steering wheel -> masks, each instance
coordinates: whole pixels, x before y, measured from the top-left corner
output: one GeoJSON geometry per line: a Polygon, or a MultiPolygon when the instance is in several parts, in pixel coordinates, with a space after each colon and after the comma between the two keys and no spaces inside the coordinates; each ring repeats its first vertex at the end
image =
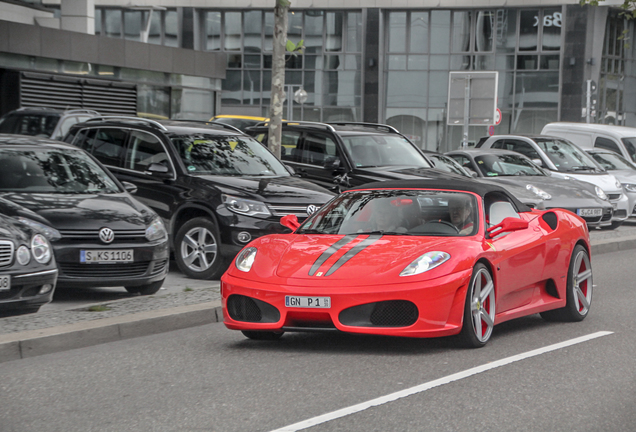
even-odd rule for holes
{"type": "Polygon", "coordinates": [[[460,230],[453,224],[447,221],[441,220],[433,220],[426,223],[430,224],[435,223],[445,225],[453,228],[456,233],[459,234],[460,230]]]}

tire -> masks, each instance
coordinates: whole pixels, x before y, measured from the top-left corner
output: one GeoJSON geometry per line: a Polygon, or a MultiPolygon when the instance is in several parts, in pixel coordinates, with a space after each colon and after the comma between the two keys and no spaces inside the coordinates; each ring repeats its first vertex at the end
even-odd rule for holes
{"type": "Polygon", "coordinates": [[[588,253],[583,246],[577,245],[573,250],[568,270],[566,294],[566,306],[562,308],[541,313],[542,318],[548,321],[577,322],[583,320],[587,315],[591,306],[593,286],[592,273],[592,269],[588,253]]]}
{"type": "Polygon", "coordinates": [[[198,279],[218,279],[226,269],[225,260],[221,253],[220,235],[217,226],[208,218],[200,217],[189,220],[181,226],[176,235],[174,244],[175,260],[182,273],[191,278],[198,279]]]}
{"type": "Polygon", "coordinates": [[[485,346],[492,334],[496,310],[496,299],[493,279],[491,273],[484,264],[478,263],[473,270],[466,296],[462,329],[459,336],[461,341],[464,346],[472,348],[479,348],[485,346]]]}
{"type": "Polygon", "coordinates": [[[242,331],[243,335],[250,339],[255,340],[277,340],[281,338],[284,332],[257,331],[256,331],[242,331]]]}
{"type": "Polygon", "coordinates": [[[144,285],[136,286],[124,287],[129,293],[134,294],[147,295],[151,295],[157,293],[164,283],[165,279],[159,281],[144,285]]]}

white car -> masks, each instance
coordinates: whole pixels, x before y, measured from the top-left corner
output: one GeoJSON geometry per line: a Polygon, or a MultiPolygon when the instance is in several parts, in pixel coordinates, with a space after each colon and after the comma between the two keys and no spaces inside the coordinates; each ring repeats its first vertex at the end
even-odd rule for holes
{"type": "Polygon", "coordinates": [[[592,156],[596,162],[613,175],[622,183],[625,193],[629,200],[629,208],[631,208],[630,217],[636,217],[636,166],[619,154],[612,151],[599,148],[587,149],[586,152],[592,156]]]}
{"type": "Polygon", "coordinates": [[[538,165],[547,170],[555,177],[564,178],[573,178],[593,184],[601,188],[608,197],[614,208],[610,228],[614,229],[621,225],[631,213],[630,202],[623,189],[622,185],[615,176],[604,170],[593,158],[580,148],[571,142],[561,138],[539,135],[495,135],[481,141],[476,147],[481,148],[494,148],[510,150],[523,154],[538,165]]]}

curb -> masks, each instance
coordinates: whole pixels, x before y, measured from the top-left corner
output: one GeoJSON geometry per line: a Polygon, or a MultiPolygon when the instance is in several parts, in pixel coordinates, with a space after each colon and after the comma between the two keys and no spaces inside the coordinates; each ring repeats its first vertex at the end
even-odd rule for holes
{"type": "MultiPolygon", "coordinates": [[[[166,332],[223,321],[221,305],[221,300],[216,301],[132,314],[60,326],[51,328],[0,335],[0,363],[73,349],[87,347],[120,340],[166,332]]],[[[601,239],[594,241],[591,247],[591,254],[595,255],[625,250],[636,249],[636,236],[628,236],[620,239],[601,239]]]]}
{"type": "Polygon", "coordinates": [[[0,363],[73,349],[142,336],[160,333],[222,321],[221,300],[167,309],[163,309],[60,326],[46,329],[36,330],[0,335],[0,363]]]}

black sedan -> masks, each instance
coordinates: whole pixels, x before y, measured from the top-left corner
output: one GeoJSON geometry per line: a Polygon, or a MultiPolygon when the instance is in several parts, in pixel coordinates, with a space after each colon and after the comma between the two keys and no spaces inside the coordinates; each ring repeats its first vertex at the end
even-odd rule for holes
{"type": "Polygon", "coordinates": [[[58,273],[52,248],[47,239],[41,233],[16,219],[18,213],[15,205],[0,198],[0,311],[1,315],[36,312],[41,306],[52,300],[58,273]]]}
{"type": "Polygon", "coordinates": [[[20,221],[43,233],[52,244],[59,270],[58,283],[60,287],[73,287],[124,286],[127,291],[144,295],[153,294],[159,290],[167,274],[169,261],[168,235],[162,221],[155,212],[132,197],[128,191],[134,192],[135,185],[126,185],[127,190],[91,156],[84,151],[63,143],[42,138],[0,134],[0,196],[36,213],[37,217],[19,216],[20,221]]]}

